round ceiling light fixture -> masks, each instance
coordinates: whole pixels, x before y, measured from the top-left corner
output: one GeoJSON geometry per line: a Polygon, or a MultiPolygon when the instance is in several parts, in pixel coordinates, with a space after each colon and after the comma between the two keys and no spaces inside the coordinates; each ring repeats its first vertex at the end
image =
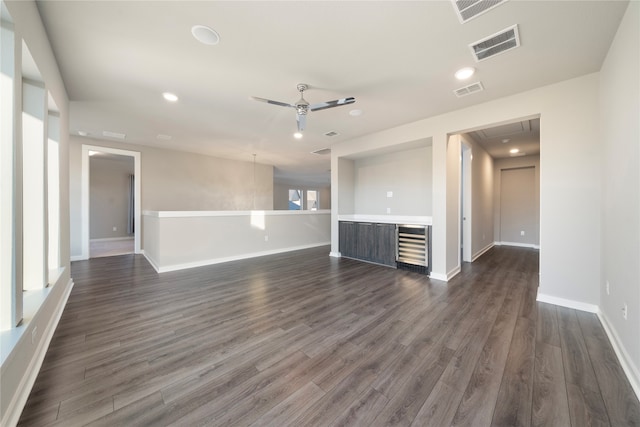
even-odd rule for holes
{"type": "Polygon", "coordinates": [[[304,135],[300,132],[297,132],[293,134],[294,138],[297,139],[301,139],[303,136],[304,135]]]}
{"type": "Polygon", "coordinates": [[[216,31],[211,28],[207,26],[201,25],[196,25],[192,27],[191,32],[195,39],[204,44],[209,45],[216,45],[220,42],[220,37],[216,31]]]}
{"type": "Polygon", "coordinates": [[[515,154],[519,152],[519,149],[515,148],[511,149],[510,152],[511,154],[515,154]]]}
{"type": "Polygon", "coordinates": [[[471,67],[464,67],[466,68],[462,68],[457,71],[456,70],[455,77],[459,80],[465,80],[471,77],[475,72],[475,68],[471,67]]]}
{"type": "Polygon", "coordinates": [[[511,140],[507,138],[506,138],[504,139],[502,139],[502,143],[507,143],[511,140]]]}
{"type": "Polygon", "coordinates": [[[362,115],[362,110],[358,109],[354,109],[349,111],[349,115],[356,117],[362,115]]]}
{"type": "Polygon", "coordinates": [[[164,99],[170,102],[174,102],[178,101],[178,96],[172,93],[168,92],[165,92],[162,94],[164,99]]]}

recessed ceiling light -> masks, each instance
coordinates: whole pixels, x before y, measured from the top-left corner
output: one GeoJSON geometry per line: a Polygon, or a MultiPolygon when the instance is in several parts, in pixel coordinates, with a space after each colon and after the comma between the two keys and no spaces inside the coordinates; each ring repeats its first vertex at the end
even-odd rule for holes
{"type": "Polygon", "coordinates": [[[178,101],[178,96],[172,93],[168,92],[165,92],[162,94],[164,99],[170,102],[174,102],[178,101]]]}
{"type": "Polygon", "coordinates": [[[77,131],[78,135],[85,137],[89,135],[89,133],[85,131],[81,130],[77,131]]]}
{"type": "Polygon", "coordinates": [[[354,109],[349,111],[349,115],[354,116],[354,117],[362,115],[362,110],[358,109],[354,109]]]}
{"type": "Polygon", "coordinates": [[[506,138],[502,140],[502,143],[507,143],[511,140],[507,138],[506,138]]]}
{"type": "Polygon", "coordinates": [[[515,154],[519,152],[519,149],[515,148],[511,149],[510,152],[511,154],[515,154]]]}
{"type": "Polygon", "coordinates": [[[194,25],[191,30],[193,36],[200,42],[207,45],[214,45],[219,44],[220,38],[217,32],[211,28],[203,25],[194,25]]]}
{"type": "Polygon", "coordinates": [[[304,136],[303,135],[301,132],[297,132],[293,134],[294,138],[299,139],[300,139],[304,136]]]}
{"type": "Polygon", "coordinates": [[[465,80],[471,77],[475,72],[475,68],[471,67],[467,67],[457,70],[454,76],[459,80],[465,80]]]}
{"type": "Polygon", "coordinates": [[[99,152],[91,150],[89,150],[88,154],[90,155],[88,156],[93,156],[101,153],[99,153],[99,152]]]}

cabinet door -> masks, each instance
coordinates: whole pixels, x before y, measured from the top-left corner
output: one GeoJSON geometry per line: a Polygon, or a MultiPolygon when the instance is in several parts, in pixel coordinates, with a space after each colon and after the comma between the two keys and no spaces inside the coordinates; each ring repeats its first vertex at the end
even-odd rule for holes
{"type": "Polygon", "coordinates": [[[356,224],[352,222],[348,222],[341,221],[339,224],[339,250],[342,256],[349,257],[357,257],[357,251],[356,224]]]}
{"type": "Polygon", "coordinates": [[[375,257],[374,262],[391,266],[396,266],[395,260],[396,244],[395,224],[376,224],[375,241],[375,257]]]}
{"type": "Polygon", "coordinates": [[[362,222],[357,222],[357,258],[368,261],[373,261],[375,257],[375,224],[362,222]]]}

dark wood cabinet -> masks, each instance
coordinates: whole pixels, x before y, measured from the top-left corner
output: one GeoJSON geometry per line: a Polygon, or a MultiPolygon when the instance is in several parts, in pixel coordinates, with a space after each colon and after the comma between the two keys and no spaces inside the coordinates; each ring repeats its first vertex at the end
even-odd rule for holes
{"type": "Polygon", "coordinates": [[[357,247],[356,226],[356,222],[351,222],[339,221],[339,250],[342,256],[353,258],[357,257],[357,247]]]}
{"type": "Polygon", "coordinates": [[[391,266],[396,266],[396,234],[395,230],[396,228],[395,224],[375,224],[375,256],[373,262],[391,266]]]}
{"type": "Polygon", "coordinates": [[[395,266],[395,253],[396,249],[395,236],[395,224],[385,224],[362,222],[339,221],[339,249],[342,256],[390,266],[395,266]]]}
{"type": "Polygon", "coordinates": [[[359,222],[356,225],[356,233],[357,245],[356,258],[368,261],[373,261],[373,255],[375,252],[375,225],[371,223],[359,222]]]}

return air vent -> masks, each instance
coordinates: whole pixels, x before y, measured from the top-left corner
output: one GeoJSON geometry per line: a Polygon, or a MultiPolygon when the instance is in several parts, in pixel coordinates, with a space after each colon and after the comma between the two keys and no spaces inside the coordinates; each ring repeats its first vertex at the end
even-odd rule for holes
{"type": "Polygon", "coordinates": [[[329,148],[324,148],[326,149],[322,149],[312,152],[312,154],[321,155],[327,155],[331,153],[331,149],[329,148]]]}
{"type": "Polygon", "coordinates": [[[105,130],[105,131],[102,132],[103,136],[111,138],[120,139],[125,139],[126,137],[126,135],[122,133],[119,133],[105,130]]]}
{"type": "Polygon", "coordinates": [[[473,93],[481,91],[484,89],[481,82],[476,82],[461,88],[454,90],[454,94],[455,93],[457,97],[461,97],[472,94],[473,93]]]}
{"type": "Polygon", "coordinates": [[[461,23],[464,23],[480,15],[505,2],[507,0],[452,0],[452,3],[461,23]]]}
{"type": "Polygon", "coordinates": [[[474,43],[470,44],[469,46],[477,62],[481,61],[510,50],[519,47],[520,43],[517,24],[474,43]]]}
{"type": "Polygon", "coordinates": [[[334,131],[330,131],[323,134],[326,136],[331,137],[339,135],[339,133],[334,131]]]}

